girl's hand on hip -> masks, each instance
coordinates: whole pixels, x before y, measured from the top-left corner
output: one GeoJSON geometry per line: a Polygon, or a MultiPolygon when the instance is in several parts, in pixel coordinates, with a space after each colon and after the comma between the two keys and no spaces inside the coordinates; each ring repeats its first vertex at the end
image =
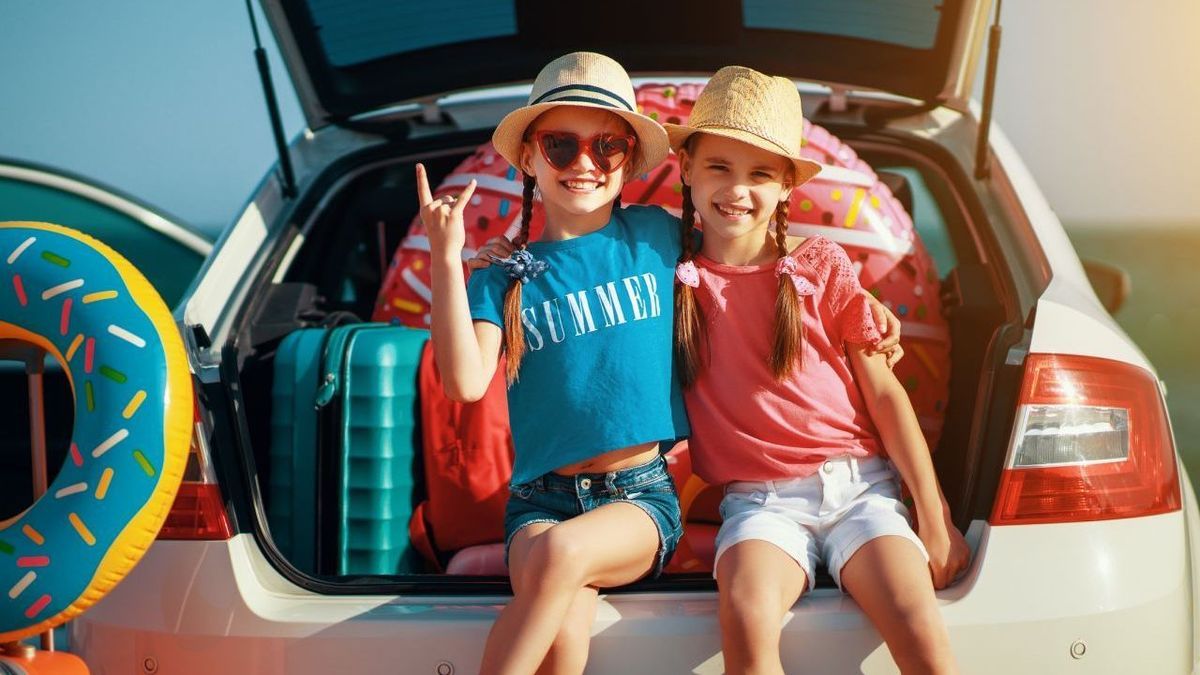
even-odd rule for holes
{"type": "Polygon", "coordinates": [[[506,258],[512,255],[515,248],[511,241],[502,235],[491,239],[482,247],[480,248],[475,256],[467,261],[467,267],[472,270],[485,268],[491,265],[494,258],[506,258]]]}
{"type": "Polygon", "coordinates": [[[429,186],[426,170],[423,164],[417,163],[416,168],[417,186],[421,220],[426,229],[431,251],[434,255],[449,254],[459,258],[465,243],[465,230],[463,212],[474,192],[477,184],[476,180],[471,180],[459,196],[447,195],[434,199],[429,186]]]}

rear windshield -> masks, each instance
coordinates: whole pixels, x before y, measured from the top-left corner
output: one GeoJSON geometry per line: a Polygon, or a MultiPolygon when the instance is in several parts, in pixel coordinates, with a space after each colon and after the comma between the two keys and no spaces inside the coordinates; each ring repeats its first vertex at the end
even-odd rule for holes
{"type": "Polygon", "coordinates": [[[482,39],[515,35],[517,31],[516,11],[514,3],[508,0],[410,0],[398,3],[363,2],[355,0],[308,0],[328,60],[335,66],[348,66],[396,54],[445,45],[482,39]]]}
{"type": "MultiPolygon", "coordinates": [[[[434,47],[485,39],[514,36],[518,33],[517,8],[512,0],[411,0],[401,3],[380,3],[357,0],[308,0],[326,57],[333,66],[351,66],[381,58],[434,47]]],[[[743,27],[855,38],[916,49],[929,49],[934,46],[942,13],[941,4],[928,0],[841,0],[833,4],[826,0],[742,0],[743,27]]]]}
{"type": "Polygon", "coordinates": [[[840,0],[833,4],[826,0],[744,0],[742,4],[745,28],[772,29],[850,37],[920,49],[929,49],[934,45],[941,16],[940,4],[929,0],[840,0]]]}

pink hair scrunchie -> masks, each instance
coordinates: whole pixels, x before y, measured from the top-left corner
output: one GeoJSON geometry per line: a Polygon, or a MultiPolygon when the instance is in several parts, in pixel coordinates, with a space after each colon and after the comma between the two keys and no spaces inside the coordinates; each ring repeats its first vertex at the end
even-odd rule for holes
{"type": "Polygon", "coordinates": [[[689,260],[678,264],[675,271],[675,275],[678,280],[685,285],[694,288],[699,288],[699,276],[698,271],[693,261],[689,260]]]}
{"type": "Polygon", "coordinates": [[[818,289],[806,278],[800,272],[800,267],[797,259],[789,255],[779,258],[775,267],[775,272],[776,276],[788,276],[792,281],[797,293],[802,296],[814,295],[818,289]]]}

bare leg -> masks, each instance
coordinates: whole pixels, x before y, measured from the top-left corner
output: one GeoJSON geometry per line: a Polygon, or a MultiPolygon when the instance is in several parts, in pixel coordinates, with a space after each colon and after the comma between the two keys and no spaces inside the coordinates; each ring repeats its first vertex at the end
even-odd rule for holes
{"type": "Polygon", "coordinates": [[[717,575],[719,591],[719,615],[726,674],[783,674],[779,646],[783,617],[807,586],[807,575],[795,560],[774,544],[760,540],[748,540],[736,544],[723,553],[718,562],[717,575]]]}
{"type": "MultiPolygon", "coordinates": [[[[586,587],[578,592],[572,602],[566,618],[540,667],[536,672],[540,675],[568,675],[582,673],[585,668],[590,645],[590,634],[595,615],[595,609],[598,595],[596,588],[586,587]]],[[[535,523],[524,528],[516,534],[510,548],[510,561],[514,569],[529,570],[523,563],[534,540],[553,526],[549,523],[535,523]]],[[[514,572],[511,579],[515,594],[522,591],[523,574],[514,572]]]]}
{"type": "Polygon", "coordinates": [[[915,545],[901,536],[884,536],[872,540],[859,549],[842,568],[841,583],[863,610],[884,639],[901,673],[957,673],[957,668],[949,642],[949,637],[938,607],[927,563],[915,545]]]}
{"type": "Polygon", "coordinates": [[[585,668],[589,651],[591,628],[594,622],[598,593],[594,587],[586,587],[577,593],[571,604],[570,609],[541,666],[537,671],[537,675],[581,675],[585,668]]]}
{"type": "Polygon", "coordinates": [[[482,673],[519,674],[533,673],[542,662],[559,631],[577,594],[585,587],[611,587],[634,582],[652,570],[659,544],[658,531],[650,517],[640,508],[630,503],[610,503],[532,536],[522,537],[526,530],[517,533],[510,551],[512,577],[520,577],[514,598],[500,614],[489,635],[483,656],[482,673]],[[517,537],[530,540],[517,548],[517,537]]]}

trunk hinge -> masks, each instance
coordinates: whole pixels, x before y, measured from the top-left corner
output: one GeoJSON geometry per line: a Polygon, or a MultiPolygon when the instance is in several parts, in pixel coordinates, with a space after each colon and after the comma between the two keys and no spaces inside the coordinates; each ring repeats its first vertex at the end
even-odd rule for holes
{"type": "Polygon", "coordinates": [[[843,113],[847,111],[848,107],[848,90],[844,87],[832,86],[829,98],[829,111],[837,113],[843,113]]]}
{"type": "Polygon", "coordinates": [[[436,96],[432,98],[420,100],[421,114],[422,121],[427,124],[437,124],[444,121],[442,112],[440,108],[439,100],[436,96]]]}
{"type": "Polygon", "coordinates": [[[995,81],[1001,38],[1000,13],[1002,0],[997,0],[994,22],[990,30],[981,116],[979,126],[976,149],[976,157],[974,175],[976,179],[984,179],[990,175],[990,167],[988,163],[988,144],[994,100],[995,81]]]}
{"type": "Polygon", "coordinates": [[[286,142],[278,103],[273,84],[267,55],[262,46],[253,7],[250,0],[245,0],[255,43],[254,53],[263,88],[282,174],[282,192],[286,198],[296,197],[296,187],[294,174],[286,142]]]}

